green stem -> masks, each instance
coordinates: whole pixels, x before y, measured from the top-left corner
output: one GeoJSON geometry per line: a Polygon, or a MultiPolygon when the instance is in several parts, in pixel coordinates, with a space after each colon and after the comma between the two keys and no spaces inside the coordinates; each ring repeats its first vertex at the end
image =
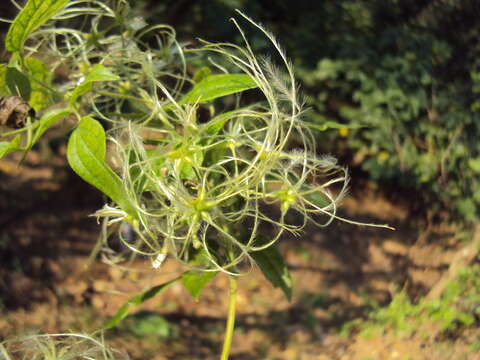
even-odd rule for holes
{"type": "Polygon", "coordinates": [[[226,328],[224,341],[222,353],[221,360],[228,360],[230,351],[234,328],[236,308],[237,288],[237,279],[233,276],[229,276],[230,288],[230,293],[228,311],[228,315],[226,328]]]}

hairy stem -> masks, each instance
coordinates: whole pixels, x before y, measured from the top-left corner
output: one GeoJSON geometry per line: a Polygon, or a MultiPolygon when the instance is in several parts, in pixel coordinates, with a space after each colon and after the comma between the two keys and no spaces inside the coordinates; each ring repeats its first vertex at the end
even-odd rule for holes
{"type": "Polygon", "coordinates": [[[233,276],[229,276],[230,289],[230,293],[228,311],[228,315],[226,327],[223,347],[222,351],[221,360],[228,360],[230,351],[234,328],[236,308],[237,290],[237,279],[233,276]]]}

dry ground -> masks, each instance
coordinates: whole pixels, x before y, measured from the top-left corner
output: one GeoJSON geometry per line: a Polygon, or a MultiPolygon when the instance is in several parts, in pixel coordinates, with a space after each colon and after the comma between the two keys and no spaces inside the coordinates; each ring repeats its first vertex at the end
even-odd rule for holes
{"type": "MultiPolygon", "coordinates": [[[[338,222],[322,230],[310,228],[299,238],[284,238],[281,246],[294,278],[294,297],[290,303],[256,271],[240,279],[236,332],[233,344],[232,360],[273,359],[375,359],[480,359],[478,355],[469,351],[468,342],[475,334],[468,334],[443,342],[413,338],[400,340],[387,334],[368,340],[354,336],[347,339],[338,335],[343,323],[364,316],[372,299],[384,304],[388,302],[396,288],[406,289],[414,300],[426,294],[445,272],[458,248],[454,230],[446,225],[422,228],[408,211],[408,198],[401,203],[386,198],[367,185],[361,185],[344,204],[344,215],[357,219],[392,224],[396,231],[353,226],[338,222]]],[[[94,219],[87,216],[102,205],[101,195],[77,178],[66,166],[62,158],[54,154],[47,162],[33,151],[20,167],[14,158],[0,160],[0,296],[2,302],[0,322],[0,339],[27,332],[94,331],[130,297],[142,290],[175,277],[183,270],[173,261],[168,261],[158,270],[153,270],[148,262],[138,261],[133,264],[134,271],[127,271],[103,264],[99,258],[89,263],[89,255],[95,243],[99,228],[94,219]]],[[[217,359],[221,347],[227,300],[225,276],[219,276],[205,289],[197,304],[180,285],[176,284],[135,311],[143,310],[136,316],[161,315],[170,323],[168,338],[157,335],[135,335],[128,326],[128,322],[106,334],[111,345],[128,352],[132,359],[217,359]]]]}

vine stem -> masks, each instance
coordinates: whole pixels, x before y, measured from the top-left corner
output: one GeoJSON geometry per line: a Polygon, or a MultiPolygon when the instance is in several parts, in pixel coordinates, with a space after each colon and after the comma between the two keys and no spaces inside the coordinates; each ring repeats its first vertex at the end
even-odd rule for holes
{"type": "Polygon", "coordinates": [[[221,360],[228,360],[230,351],[234,328],[236,310],[237,290],[237,279],[233,276],[229,276],[229,281],[230,289],[229,296],[228,315],[226,327],[223,347],[222,351],[221,360]]]}

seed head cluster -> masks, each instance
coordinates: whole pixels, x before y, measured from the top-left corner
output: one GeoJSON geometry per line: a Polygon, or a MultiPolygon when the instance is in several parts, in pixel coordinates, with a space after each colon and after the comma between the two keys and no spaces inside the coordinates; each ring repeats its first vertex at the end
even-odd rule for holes
{"type": "Polygon", "coordinates": [[[251,254],[274,245],[285,231],[299,233],[309,221],[323,227],[339,217],[336,210],[347,190],[348,180],[347,171],[338,165],[332,156],[315,156],[315,141],[302,117],[304,112],[292,66],[273,35],[239,11],[239,17],[249,26],[253,26],[269,40],[277,61],[256,55],[237,20],[231,20],[243,38],[243,45],[200,41],[200,46],[192,49],[179,43],[172,28],[164,25],[148,26],[142,19],[129,16],[127,1],[117,0],[112,8],[102,1],[73,0],[57,17],[58,21],[82,15],[89,18],[87,29],[68,29],[57,26],[44,28],[33,35],[38,45],[32,52],[40,51],[56,61],[51,66],[68,72],[70,80],[62,84],[67,99],[79,81],[83,81],[93,66],[100,63],[121,80],[96,82],[89,93],[74,101],[78,113],[87,112],[107,124],[110,146],[109,163],[121,177],[129,202],[128,209],[114,203],[108,204],[94,215],[105,219],[105,224],[119,227],[118,237],[126,247],[135,253],[151,257],[157,268],[168,253],[182,262],[189,263],[201,254],[202,261],[196,263],[204,270],[238,274],[238,264],[246,260],[253,262],[251,254]],[[256,86],[247,96],[241,93],[208,101],[183,101],[185,94],[199,82],[187,69],[200,60],[204,64],[209,62],[208,74],[245,74],[256,86]],[[114,18],[117,24],[115,28],[106,26],[114,18]]]}

